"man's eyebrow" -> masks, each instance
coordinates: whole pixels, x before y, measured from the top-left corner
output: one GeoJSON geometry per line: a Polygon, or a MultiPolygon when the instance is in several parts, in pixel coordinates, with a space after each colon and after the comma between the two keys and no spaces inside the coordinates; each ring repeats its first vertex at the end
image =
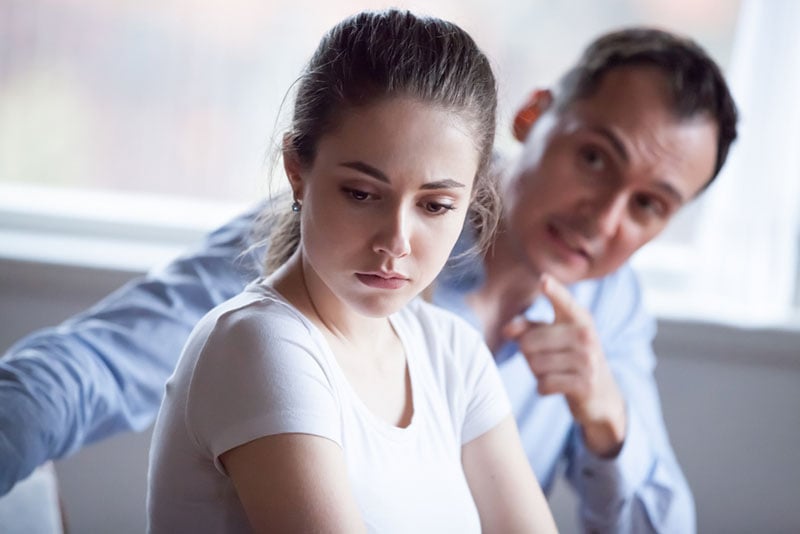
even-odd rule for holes
{"type": "Polygon", "coordinates": [[[620,139],[614,132],[607,128],[602,126],[597,126],[589,128],[593,131],[606,139],[610,143],[621,159],[626,162],[630,159],[624,145],[620,139]]]}
{"type": "MultiPolygon", "coordinates": [[[[378,169],[366,163],[359,161],[348,161],[340,163],[340,165],[368,175],[387,184],[391,182],[387,175],[378,169]]],[[[420,188],[426,190],[446,189],[457,188],[465,188],[465,184],[452,179],[444,179],[422,184],[420,188]]]]}
{"type": "Polygon", "coordinates": [[[683,196],[673,185],[666,181],[660,181],[656,183],[657,187],[671,197],[680,205],[684,204],[685,200],[683,196]]]}
{"type": "Polygon", "coordinates": [[[349,161],[340,163],[341,166],[347,167],[368,175],[380,181],[387,183],[391,183],[387,175],[378,169],[361,161],[349,161]]]}

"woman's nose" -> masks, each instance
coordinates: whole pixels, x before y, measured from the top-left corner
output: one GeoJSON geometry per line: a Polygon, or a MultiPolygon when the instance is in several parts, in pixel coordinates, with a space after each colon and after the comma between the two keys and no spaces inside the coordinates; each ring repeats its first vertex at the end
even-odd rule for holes
{"type": "Polygon", "coordinates": [[[411,250],[410,243],[410,222],[409,217],[404,208],[398,208],[389,213],[387,213],[379,226],[372,249],[379,253],[385,254],[394,258],[400,258],[409,254],[411,250]]]}

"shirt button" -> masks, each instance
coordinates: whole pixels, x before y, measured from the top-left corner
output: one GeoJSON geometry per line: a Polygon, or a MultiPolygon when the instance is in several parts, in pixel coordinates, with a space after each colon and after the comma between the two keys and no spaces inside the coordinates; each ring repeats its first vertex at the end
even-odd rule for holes
{"type": "Polygon", "coordinates": [[[595,474],[594,472],[591,468],[585,467],[584,467],[581,472],[584,477],[589,479],[594,478],[595,474]]]}

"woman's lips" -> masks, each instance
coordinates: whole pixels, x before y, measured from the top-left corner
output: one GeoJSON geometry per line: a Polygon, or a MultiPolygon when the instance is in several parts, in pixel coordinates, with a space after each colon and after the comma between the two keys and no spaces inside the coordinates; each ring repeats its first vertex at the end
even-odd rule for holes
{"type": "Polygon", "coordinates": [[[388,274],[362,273],[356,273],[357,278],[364,284],[370,287],[381,289],[395,290],[403,287],[409,283],[409,279],[400,275],[388,274]]]}

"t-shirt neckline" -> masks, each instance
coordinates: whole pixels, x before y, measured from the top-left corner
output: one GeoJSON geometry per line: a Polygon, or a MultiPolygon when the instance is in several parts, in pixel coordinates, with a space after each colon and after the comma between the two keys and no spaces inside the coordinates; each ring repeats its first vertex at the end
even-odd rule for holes
{"type": "Polygon", "coordinates": [[[399,339],[404,352],[411,385],[411,391],[413,410],[411,420],[407,426],[401,427],[392,424],[375,414],[364,402],[353,387],[340,365],[323,334],[310,320],[281,294],[271,286],[262,278],[252,283],[247,289],[252,290],[258,288],[263,293],[286,307],[299,318],[323,353],[326,360],[339,380],[344,384],[345,393],[356,408],[373,427],[376,431],[393,440],[411,439],[417,432],[417,428],[421,426],[421,409],[423,405],[419,391],[420,379],[417,370],[417,364],[411,345],[408,332],[404,327],[404,315],[408,312],[407,308],[408,304],[396,312],[387,317],[399,339]]]}

